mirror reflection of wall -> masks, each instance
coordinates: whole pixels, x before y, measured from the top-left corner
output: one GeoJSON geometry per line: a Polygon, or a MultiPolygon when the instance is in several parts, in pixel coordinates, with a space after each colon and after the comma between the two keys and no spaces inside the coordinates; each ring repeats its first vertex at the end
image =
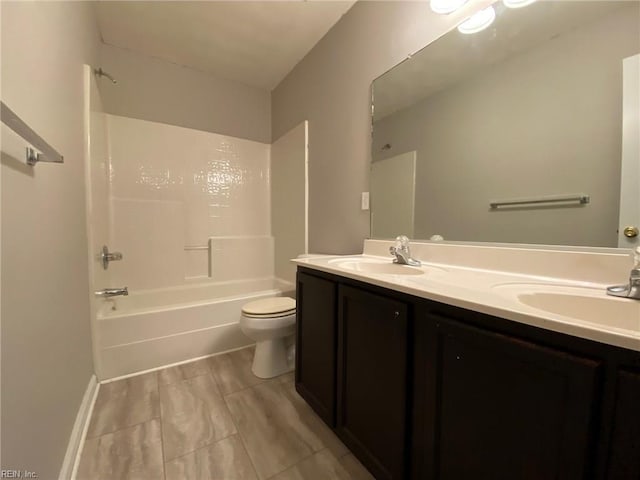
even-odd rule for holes
{"type": "MultiPolygon", "coordinates": [[[[622,132],[622,60],[640,52],[639,2],[586,2],[538,2],[516,11],[498,7],[498,17],[493,27],[473,35],[462,35],[455,29],[374,82],[373,164],[412,151],[416,151],[416,176],[414,238],[428,239],[436,233],[455,241],[505,242],[616,247],[619,212],[622,132]],[[497,199],[535,198],[578,193],[589,195],[590,204],[539,205],[491,210],[488,203],[497,199]]],[[[387,238],[403,232],[381,232],[375,228],[381,214],[372,182],[372,237],[387,238]]]]}
{"type": "Polygon", "coordinates": [[[370,190],[373,201],[371,217],[371,227],[372,237],[383,238],[391,238],[397,236],[401,233],[410,237],[415,237],[415,210],[416,152],[412,151],[372,163],[371,172],[370,190]]]}

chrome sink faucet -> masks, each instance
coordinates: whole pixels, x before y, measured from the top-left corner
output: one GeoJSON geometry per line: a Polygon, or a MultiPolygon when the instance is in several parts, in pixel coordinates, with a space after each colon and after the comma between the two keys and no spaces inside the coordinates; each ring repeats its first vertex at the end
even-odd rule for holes
{"type": "Polygon", "coordinates": [[[634,266],[631,271],[628,284],[613,286],[607,288],[607,294],[609,295],[633,299],[640,300],[640,245],[634,249],[634,266]]]}
{"type": "Polygon", "coordinates": [[[396,257],[392,262],[398,264],[414,266],[420,266],[421,262],[412,258],[411,257],[409,242],[408,236],[403,235],[396,237],[394,246],[391,246],[389,249],[390,254],[396,257]]]}

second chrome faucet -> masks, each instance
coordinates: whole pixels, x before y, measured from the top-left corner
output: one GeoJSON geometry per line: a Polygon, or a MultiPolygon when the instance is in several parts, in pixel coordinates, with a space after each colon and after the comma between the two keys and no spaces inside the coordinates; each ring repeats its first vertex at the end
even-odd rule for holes
{"type": "Polygon", "coordinates": [[[640,246],[637,246],[633,252],[634,258],[634,265],[630,273],[629,280],[627,284],[612,286],[607,288],[607,294],[614,296],[633,299],[640,300],[640,246]]]}

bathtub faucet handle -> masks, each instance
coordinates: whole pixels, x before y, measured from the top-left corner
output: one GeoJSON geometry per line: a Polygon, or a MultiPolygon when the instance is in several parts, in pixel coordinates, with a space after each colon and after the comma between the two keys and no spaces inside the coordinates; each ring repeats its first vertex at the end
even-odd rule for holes
{"type": "Polygon", "coordinates": [[[106,270],[109,266],[109,262],[122,260],[123,254],[119,252],[109,252],[108,246],[104,245],[100,254],[99,255],[99,259],[101,262],[104,269],[106,270]]]}
{"type": "Polygon", "coordinates": [[[128,296],[128,287],[124,287],[120,288],[107,288],[102,290],[94,291],[95,295],[99,297],[108,298],[116,296],[128,296]]]}

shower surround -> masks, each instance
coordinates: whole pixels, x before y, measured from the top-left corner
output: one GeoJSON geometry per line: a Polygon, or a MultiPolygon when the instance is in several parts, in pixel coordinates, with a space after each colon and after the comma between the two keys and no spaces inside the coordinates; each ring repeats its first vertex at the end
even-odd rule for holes
{"type": "Polygon", "coordinates": [[[95,301],[93,328],[95,359],[99,378],[103,380],[241,347],[252,343],[239,329],[240,307],[253,299],[292,293],[293,285],[274,278],[274,240],[271,233],[270,190],[270,145],[244,139],[91,111],[87,180],[91,183],[88,188],[90,239],[94,249],[103,243],[124,255],[123,260],[111,263],[107,272],[93,265],[92,275],[95,288],[129,286],[130,296],[95,301]]]}
{"type": "Polygon", "coordinates": [[[218,281],[273,277],[273,242],[270,224],[270,145],[257,142],[174,126],[111,115],[107,115],[110,153],[111,247],[125,254],[125,261],[113,265],[112,279],[115,284],[127,283],[132,290],[167,287],[211,279],[218,281]]]}

